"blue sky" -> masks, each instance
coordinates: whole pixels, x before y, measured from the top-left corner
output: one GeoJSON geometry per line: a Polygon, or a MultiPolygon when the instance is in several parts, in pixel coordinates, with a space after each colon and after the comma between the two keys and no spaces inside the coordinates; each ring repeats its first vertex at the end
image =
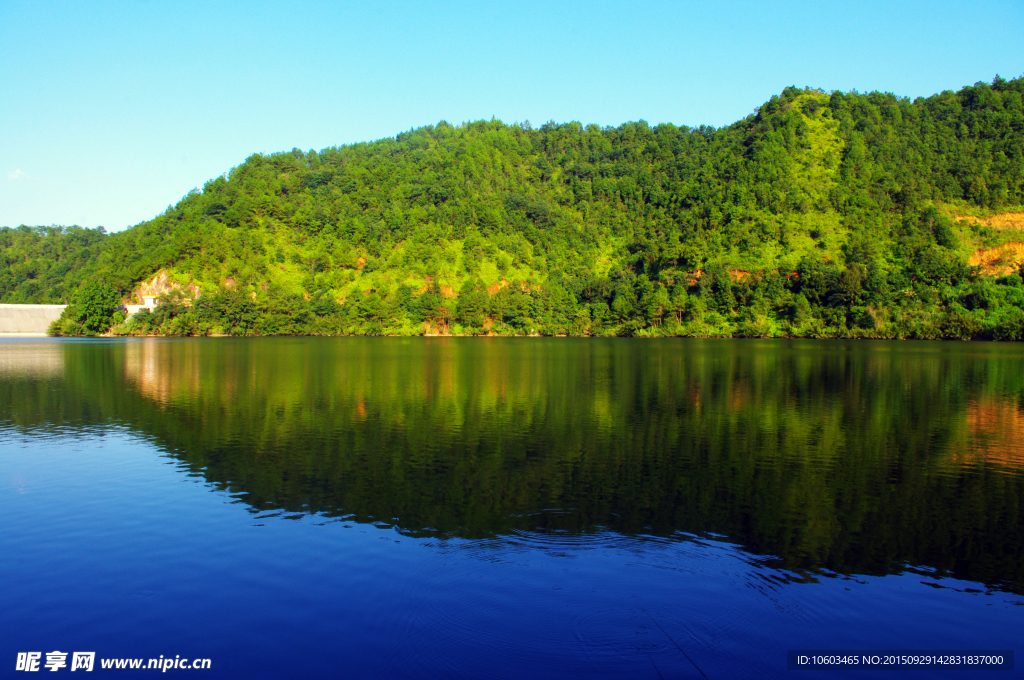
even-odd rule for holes
{"type": "Polygon", "coordinates": [[[70,224],[119,230],[155,216],[195,187],[241,163],[250,153],[326,147],[381,138],[441,120],[570,121],[614,126],[630,120],[723,126],[736,121],[788,85],[924,96],[1001,76],[1011,78],[1024,75],[1024,3],[1020,0],[841,2],[529,2],[262,3],[258,2],[20,2],[0,1],[0,37],[7,63],[0,81],[0,226],[70,224]]]}

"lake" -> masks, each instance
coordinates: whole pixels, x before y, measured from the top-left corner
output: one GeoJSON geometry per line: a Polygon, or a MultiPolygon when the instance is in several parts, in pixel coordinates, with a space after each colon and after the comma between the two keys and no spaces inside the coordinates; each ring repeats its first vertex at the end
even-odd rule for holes
{"type": "MultiPolygon", "coordinates": [[[[835,677],[835,669],[787,671],[787,650],[1014,650],[1024,629],[1024,344],[661,339],[477,338],[110,339],[0,341],[0,601],[5,665],[23,652],[50,652],[93,651],[98,674],[133,675],[100,667],[102,659],[210,659],[209,670],[167,670],[196,677],[507,678],[634,678],[835,677]]],[[[931,666],[916,673],[894,668],[846,669],[847,677],[970,677],[976,669],[931,666]]]]}

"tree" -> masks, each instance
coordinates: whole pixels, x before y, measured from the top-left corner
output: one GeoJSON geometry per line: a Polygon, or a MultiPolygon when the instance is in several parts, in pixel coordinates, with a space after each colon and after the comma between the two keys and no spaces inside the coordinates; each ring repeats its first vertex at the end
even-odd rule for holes
{"type": "Polygon", "coordinates": [[[114,323],[114,315],[119,305],[117,291],[107,283],[98,281],[91,281],[84,284],[77,292],[71,304],[66,307],[56,325],[61,335],[95,335],[107,332],[114,323]]]}

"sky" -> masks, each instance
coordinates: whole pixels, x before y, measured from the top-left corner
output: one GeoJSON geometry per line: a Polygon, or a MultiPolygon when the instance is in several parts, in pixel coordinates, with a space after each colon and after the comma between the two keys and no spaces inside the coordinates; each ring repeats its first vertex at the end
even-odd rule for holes
{"type": "Polygon", "coordinates": [[[62,2],[0,0],[0,40],[7,65],[0,76],[0,226],[70,224],[117,231],[152,218],[254,153],[316,149],[378,139],[445,119],[452,124],[495,117],[508,123],[581,122],[616,126],[628,121],[722,126],[734,123],[790,84],[832,90],[883,91],[914,98],[994,79],[1024,76],[1024,4],[1023,0],[786,2],[731,0],[688,2],[480,2],[216,2],[62,2]]]}

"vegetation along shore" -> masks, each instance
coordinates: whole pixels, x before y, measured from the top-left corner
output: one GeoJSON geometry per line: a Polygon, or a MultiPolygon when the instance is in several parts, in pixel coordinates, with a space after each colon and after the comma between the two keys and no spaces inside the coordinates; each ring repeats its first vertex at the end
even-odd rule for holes
{"type": "Polygon", "coordinates": [[[149,221],[115,234],[76,227],[22,227],[0,229],[0,303],[69,303],[50,332],[61,335],[463,334],[1024,339],[1024,78],[993,81],[914,100],[876,92],[864,94],[788,88],[738,123],[720,129],[634,122],[615,127],[476,121],[455,126],[442,122],[377,141],[312,151],[254,155],[149,221]],[[124,305],[140,304],[144,295],[158,295],[159,304],[125,318],[124,305]]]}

